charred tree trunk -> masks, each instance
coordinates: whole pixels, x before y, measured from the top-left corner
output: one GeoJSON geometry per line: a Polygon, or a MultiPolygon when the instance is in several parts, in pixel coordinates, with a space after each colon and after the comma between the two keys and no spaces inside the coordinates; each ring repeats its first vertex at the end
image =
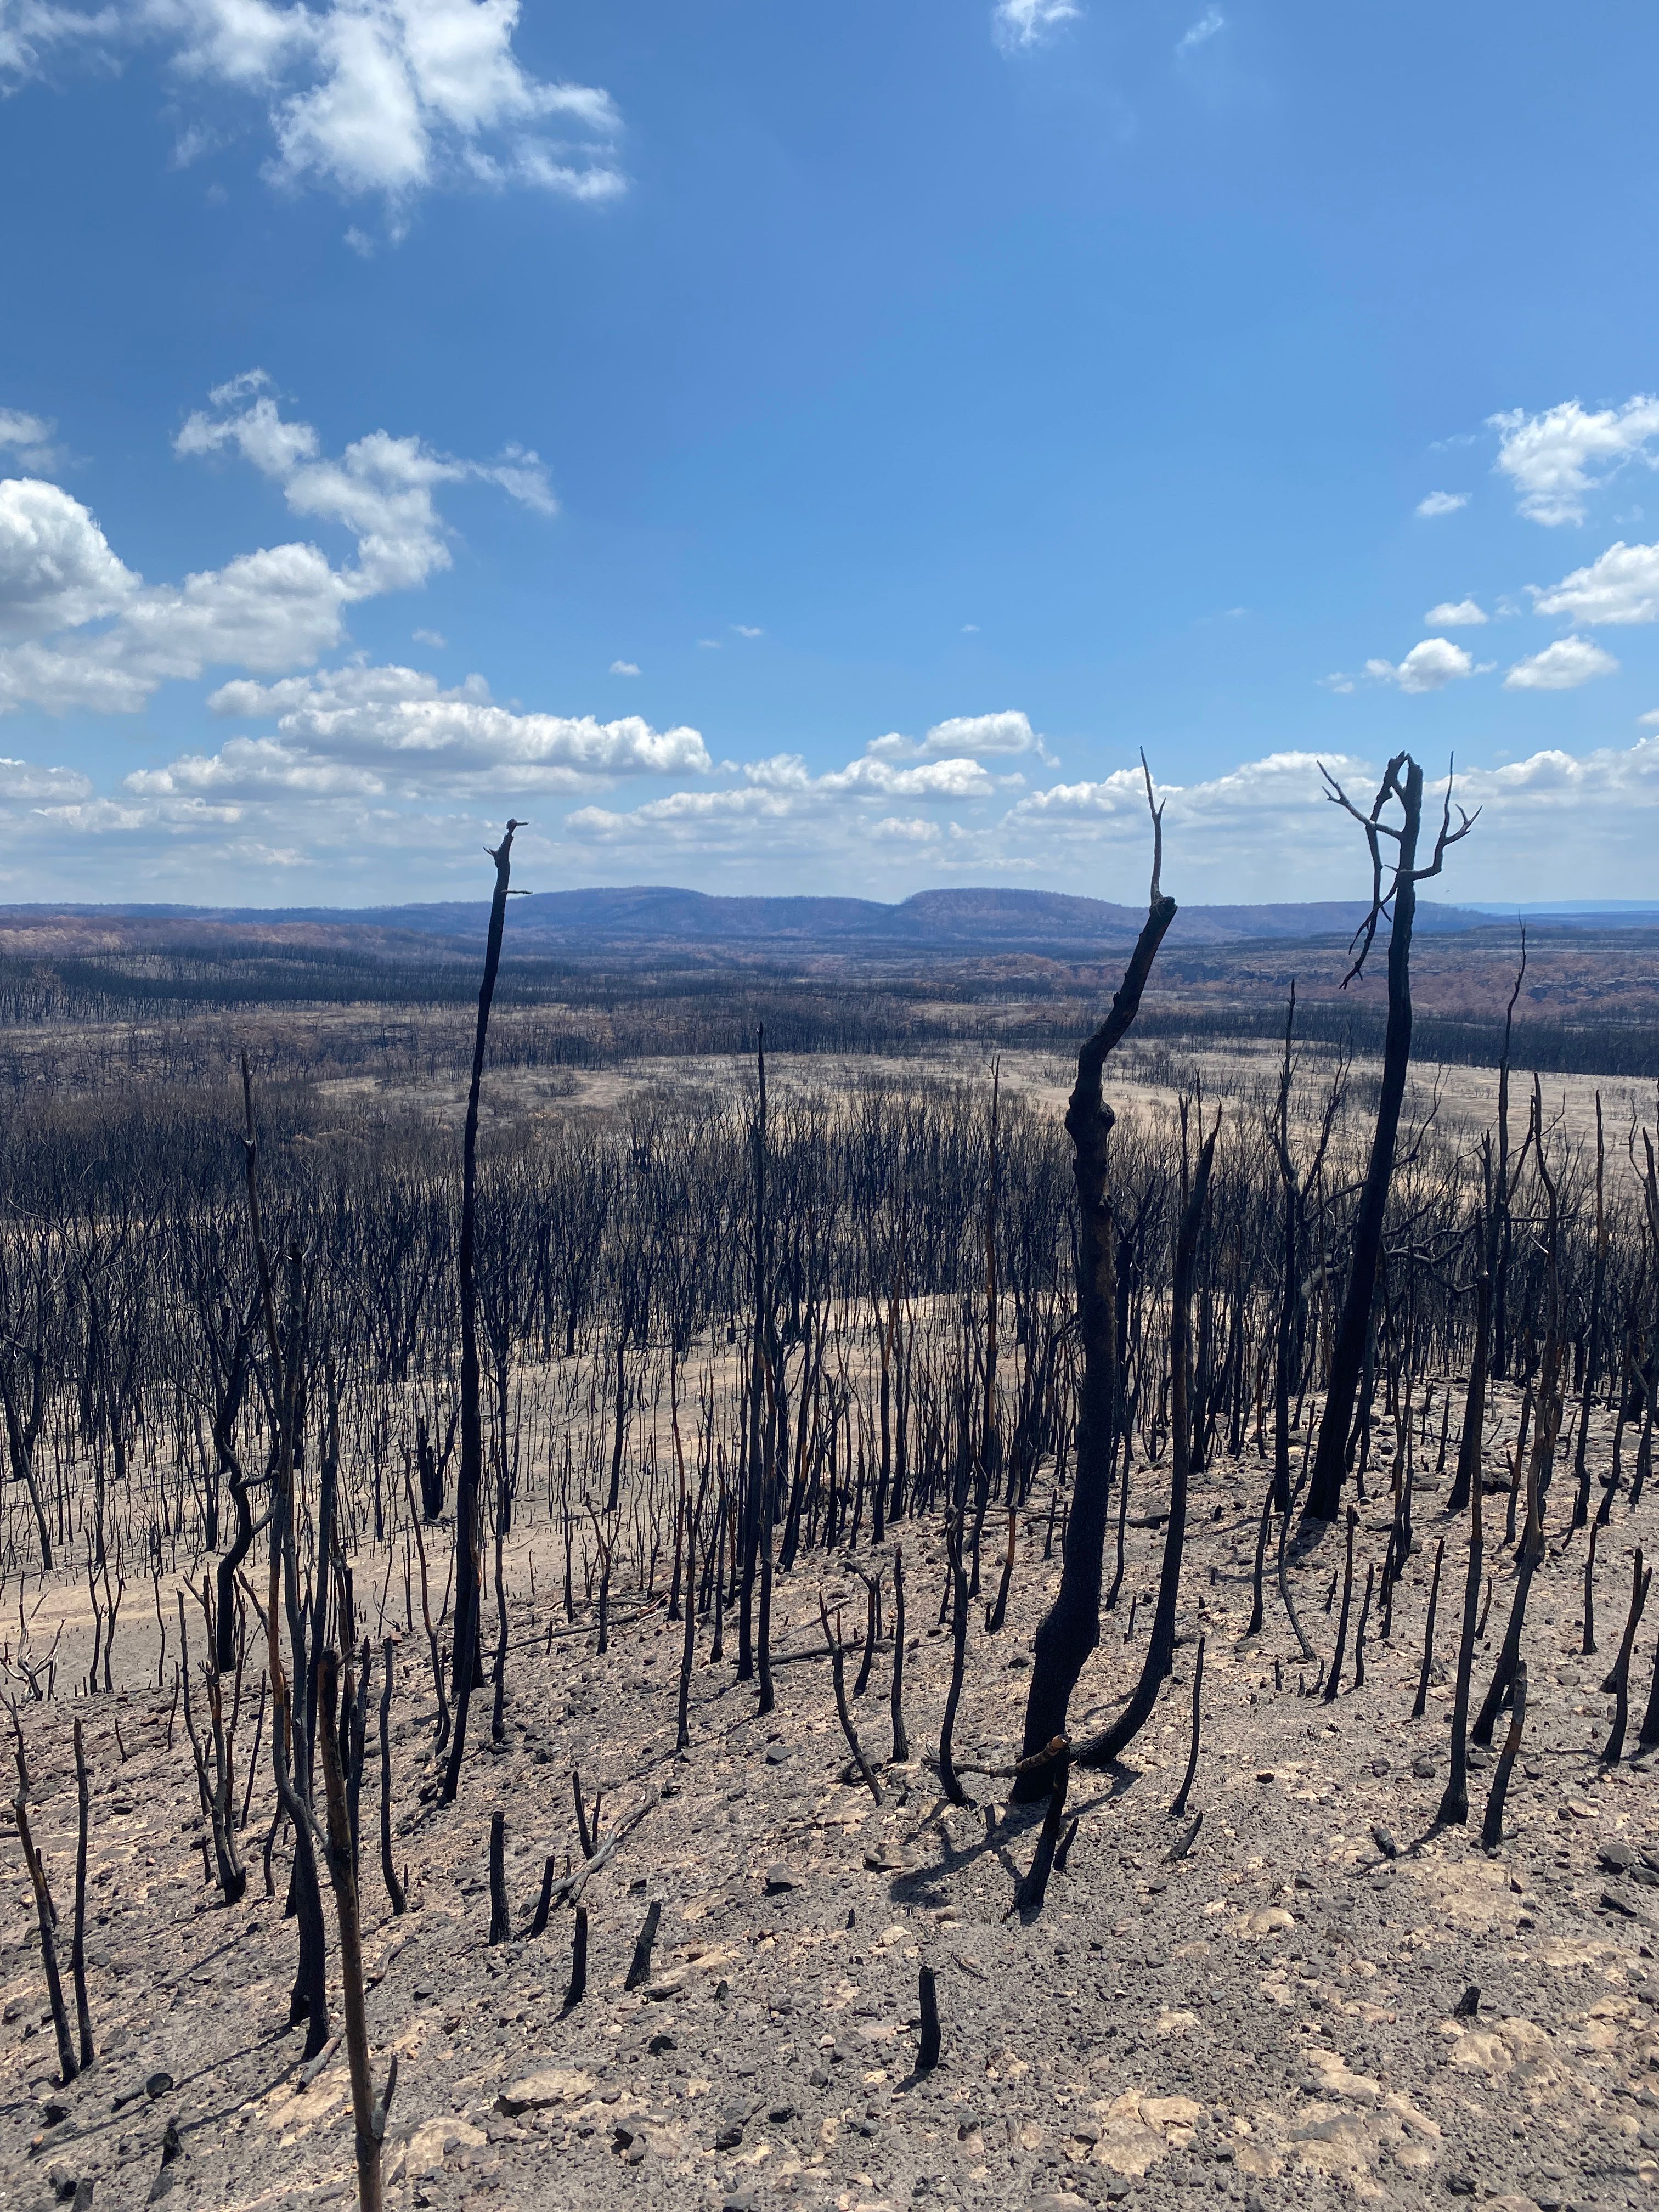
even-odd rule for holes
{"type": "MultiPolygon", "coordinates": [[[[1063,1545],[1060,1588],[1038,1629],[1024,1729],[1023,1757],[1030,1759],[1066,1732],[1069,1700],[1085,1664],[1098,1642],[1103,1561],[1119,1423],[1120,1378],[1117,1352],[1115,1236],[1109,1195],[1109,1140],[1115,1117],[1102,1095],[1104,1062],[1135,1019],[1157,953],[1176,915],[1176,903],[1160,891],[1161,826],[1155,811],[1155,856],[1148,915],[1109,1015],[1082,1048],[1065,1121],[1074,1151],[1073,1172],[1079,1206],[1076,1272],[1083,1366],[1076,1431],[1073,1493],[1063,1545]]],[[[1033,1768],[1016,1785],[1015,1796],[1029,1802],[1048,1793],[1049,1774],[1033,1768]]]]}
{"type": "Polygon", "coordinates": [[[477,1668],[482,1590],[482,1566],[479,1552],[483,1449],[477,1269],[477,1148],[481,1086],[490,1014],[501,951],[514,833],[520,824],[509,818],[501,843],[492,853],[497,875],[489,915],[463,1140],[462,1207],[459,1261],[461,1337],[459,1384],[460,1434],[456,1499],[455,1630],[452,1658],[453,1732],[440,1800],[446,1806],[455,1800],[464,1753],[470,1705],[477,1668]]]}

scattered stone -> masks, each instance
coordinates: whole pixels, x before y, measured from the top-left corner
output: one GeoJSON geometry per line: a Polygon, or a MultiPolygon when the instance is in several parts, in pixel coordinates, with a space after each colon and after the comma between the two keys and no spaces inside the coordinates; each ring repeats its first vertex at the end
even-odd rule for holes
{"type": "Polygon", "coordinates": [[[793,1891],[798,1886],[796,1879],[784,1864],[777,1863],[768,1868],[764,1880],[764,1894],[775,1895],[793,1891]]]}
{"type": "Polygon", "coordinates": [[[1381,1823],[1376,1823],[1371,1827],[1370,1833],[1378,1850],[1389,1861],[1399,1856],[1400,1844],[1389,1828],[1381,1823]]]}
{"type": "Polygon", "coordinates": [[[147,2076],[144,2085],[145,2093],[153,2102],[171,2092],[175,2085],[172,2074],[165,2069],[158,2069],[147,2076]]]}

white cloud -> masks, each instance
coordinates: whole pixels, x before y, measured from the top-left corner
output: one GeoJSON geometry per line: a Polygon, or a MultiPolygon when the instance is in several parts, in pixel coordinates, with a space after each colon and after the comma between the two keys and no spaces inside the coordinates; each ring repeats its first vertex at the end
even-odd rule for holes
{"type": "Polygon", "coordinates": [[[1175,50],[1177,57],[1183,57],[1195,51],[1211,40],[1225,27],[1225,19],[1218,7],[1212,6],[1189,27],[1178,40],[1175,50]]]}
{"type": "Polygon", "coordinates": [[[1489,618],[1482,608],[1471,598],[1466,598],[1457,602],[1442,602],[1429,610],[1424,618],[1429,624],[1437,627],[1478,626],[1486,624],[1489,618]]]}
{"type": "MultiPolygon", "coordinates": [[[[855,821],[860,839],[875,830],[863,803],[899,800],[948,805],[994,799],[1000,782],[972,757],[915,758],[907,765],[882,755],[879,740],[843,769],[815,775],[799,754],[782,753],[743,765],[736,770],[744,781],[734,788],[675,792],[623,813],[589,805],[569,816],[567,828],[585,841],[608,846],[633,846],[647,838],[690,850],[702,848],[753,854],[753,840],[763,829],[769,851],[776,848],[780,839],[813,847],[846,834],[844,824],[855,821]]],[[[927,842],[925,817],[915,817],[905,841],[927,842]]],[[[882,817],[882,836],[898,836],[893,817],[882,817]]]]}
{"type": "Polygon", "coordinates": [[[1617,672],[1619,661],[1592,641],[1575,635],[1557,641],[1538,653],[1513,665],[1504,679],[1505,689],[1559,690],[1574,689],[1591,680],[1617,672]]]}
{"type": "Polygon", "coordinates": [[[613,675],[627,677],[637,677],[641,672],[639,665],[618,658],[611,664],[609,672],[613,675]]]}
{"type": "Polygon", "coordinates": [[[1591,625],[1644,623],[1659,618],[1659,544],[1629,544],[1619,540],[1594,562],[1572,572],[1553,587],[1533,589],[1535,612],[1544,616],[1566,618],[1591,625]]]}
{"type": "Polygon", "coordinates": [[[330,459],[311,425],[283,420],[257,371],[213,393],[211,410],[191,414],[174,443],[181,457],[235,450],[279,485],[294,512],[346,527],[357,539],[357,565],[337,570],[314,544],[294,542],[236,556],[222,568],[191,574],[182,584],[148,586],[113,553],[88,509],[56,486],[23,478],[0,484],[0,638],[19,641],[0,652],[0,711],[30,702],[55,711],[137,712],[164,681],[194,679],[216,665],[269,673],[310,664],[341,643],[350,605],[393,589],[415,587],[452,559],[434,495],[438,486],[481,477],[535,505],[547,504],[537,457],[519,452],[504,465],[456,461],[410,439],[376,431],[330,459]]]}
{"type": "MultiPolygon", "coordinates": [[[[270,771],[307,776],[326,770],[362,771],[406,796],[452,789],[578,789],[623,776],[706,774],[712,766],[700,732],[684,726],[659,732],[635,715],[611,720],[514,711],[494,703],[481,677],[447,690],[422,672],[395,666],[354,666],[264,684],[240,678],[220,688],[207,702],[216,715],[240,720],[275,720],[277,735],[258,757],[270,771]]],[[[191,757],[155,774],[199,784],[216,767],[191,757]]],[[[212,760],[240,764],[252,757],[235,740],[212,760]]],[[[129,778],[129,789],[159,792],[164,785],[129,778]]]]}
{"type": "Polygon", "coordinates": [[[51,421],[24,411],[0,407],[0,453],[9,452],[15,456],[16,465],[32,473],[43,474],[52,469],[57,458],[51,442],[54,425],[51,421]]]}
{"type": "Polygon", "coordinates": [[[1425,496],[1418,504],[1413,513],[1419,518],[1432,519],[1444,516],[1460,510],[1468,504],[1468,495],[1437,490],[1425,496]]]}
{"type": "MultiPolygon", "coordinates": [[[[520,0],[333,0],[317,6],[273,4],[273,0],[118,0],[93,14],[23,0],[0,17],[0,72],[15,80],[40,73],[49,52],[76,45],[96,52],[153,40],[167,48],[178,76],[198,88],[252,98],[262,104],[276,146],[269,173],[280,184],[323,183],[345,195],[379,193],[395,207],[438,183],[532,185],[591,203],[613,198],[626,187],[615,153],[620,122],[609,95],[596,88],[530,76],[514,52],[520,0]]],[[[198,122],[180,140],[193,155],[219,133],[198,122]]]]}
{"type": "Polygon", "coordinates": [[[1518,409],[1489,417],[1487,425],[1501,433],[1497,469],[1507,475],[1520,493],[1519,511],[1531,520],[1549,526],[1583,522],[1588,493],[1636,455],[1653,465],[1649,444],[1659,433],[1659,399],[1638,394],[1618,408],[1589,412],[1574,398],[1533,416],[1518,409]]]}
{"type": "Polygon", "coordinates": [[[0,640],[39,639],[116,612],[138,588],[139,579],[120,562],[88,510],[56,485],[33,478],[0,480],[0,640]]]}
{"type": "Polygon", "coordinates": [[[763,628],[738,623],[735,623],[731,626],[737,634],[748,640],[756,640],[764,635],[763,628]]]}
{"type": "Polygon", "coordinates": [[[1448,639],[1435,637],[1419,641],[1397,665],[1380,658],[1366,661],[1365,673],[1375,680],[1396,683],[1401,690],[1409,693],[1423,693],[1443,688],[1448,683],[1469,677],[1475,671],[1470,653],[1448,639]]]}
{"type": "Polygon", "coordinates": [[[998,44],[1006,51],[1029,48],[1040,43],[1062,24],[1079,18],[1083,11],[1074,0],[999,0],[993,12],[993,29],[998,44]]]}
{"type": "Polygon", "coordinates": [[[434,649],[446,649],[447,642],[446,637],[436,629],[417,625],[411,633],[413,641],[425,644],[434,649]]]}
{"type": "Polygon", "coordinates": [[[33,764],[19,759],[0,757],[0,803],[44,801],[66,803],[91,796],[94,787],[89,780],[79,771],[60,767],[33,764]]]}
{"type": "Polygon", "coordinates": [[[255,369],[213,391],[209,409],[192,412],[173,442],[179,456],[202,456],[232,448],[283,489],[287,503],[295,514],[343,525],[359,539],[359,596],[416,586],[451,561],[433,495],[438,486],[471,480],[495,483],[516,500],[544,515],[557,512],[543,465],[536,453],[514,446],[495,463],[460,460],[430,449],[421,440],[376,431],[352,443],[337,460],[322,455],[318,434],[310,425],[283,419],[263,371],[255,369]]]}
{"type": "Polygon", "coordinates": [[[932,726],[919,743],[898,733],[890,733],[872,741],[866,748],[866,757],[890,761],[957,757],[972,757],[1030,753],[1045,761],[1052,760],[1042,738],[1032,730],[1028,716],[1019,710],[1006,710],[978,715],[949,718],[932,726]]]}
{"type": "MultiPolygon", "coordinates": [[[[274,731],[236,732],[215,752],[185,756],[100,793],[72,770],[0,763],[0,875],[15,896],[49,896],[66,870],[95,864],[104,895],[293,902],[301,884],[319,901],[483,894],[477,854],[508,811],[533,816],[515,851],[520,882],[639,869],[637,879],[699,882],[712,889],[862,890],[890,900],[925,882],[1032,883],[1139,904],[1145,899],[1149,837],[1139,763],[1041,790],[1005,793],[977,763],[859,761],[820,775],[788,754],[750,764],[728,787],[678,788],[629,811],[580,803],[561,821],[560,793],[580,799],[580,781],[540,781],[516,763],[530,733],[470,726],[424,757],[403,746],[402,704],[488,708],[480,686],[440,696],[411,672],[361,669],[250,690],[282,716],[274,731]],[[322,729],[330,688],[349,714],[372,708],[368,720],[322,729]]],[[[1456,898],[1644,894],[1659,816],[1659,735],[1623,750],[1543,751],[1523,762],[1459,774],[1458,797],[1485,810],[1477,834],[1460,848],[1437,896],[1456,898]]],[[[1166,806],[1164,882],[1183,902],[1360,896],[1367,879],[1363,839],[1323,795],[1316,757],[1287,750],[1184,785],[1158,783],[1166,806]]],[[[1353,796],[1369,805],[1377,763],[1324,756],[1353,796]]],[[[574,755],[583,771],[627,750],[609,740],[574,755]]]]}

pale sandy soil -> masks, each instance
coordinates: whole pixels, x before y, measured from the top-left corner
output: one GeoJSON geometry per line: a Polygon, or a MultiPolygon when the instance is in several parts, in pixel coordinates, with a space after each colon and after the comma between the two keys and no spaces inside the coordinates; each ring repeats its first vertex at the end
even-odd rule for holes
{"type": "MultiPolygon", "coordinates": [[[[397,2048],[403,2069],[386,2149],[390,2205],[862,2207],[1127,2202],[1161,2209],[1188,2191],[1273,2207],[1425,2203],[1465,2193],[1507,2208],[1648,2204],[1659,2181],[1659,1888],[1598,1862],[1659,1847],[1650,1762],[1598,1763],[1612,1702],[1600,1689],[1621,1626],[1634,1542],[1656,1542],[1652,1500],[1619,1507],[1599,1550],[1597,1656],[1580,1654],[1583,1537],[1566,1538],[1566,1479],[1558,1478],[1526,1641],[1533,1692],[1502,1848],[1431,1826],[1444,1778],[1449,1682],[1437,1678],[1423,1722],[1410,1722],[1435,1544],[1447,1538],[1437,1650],[1444,1668],[1461,1598],[1465,1527],[1436,1518],[1431,1466],[1421,1468],[1416,1557],[1386,1641],[1369,1625],[1364,1684],[1329,1704],[1300,1695],[1294,1642],[1271,1590],[1263,1636],[1243,1639],[1263,1470],[1253,1452],[1205,1477],[1195,1504],[1176,1675],[1119,1771],[1073,1778],[1079,1836],[1039,1918],[1011,1911],[1036,1830],[992,1778],[969,1774],[972,1808],[945,1808],[930,1767],[948,1671],[937,1528],[900,1525],[910,1589],[906,1711],[917,1757],[883,1773],[884,1803],[848,1781],[826,1667],[812,1650],[818,1582],[858,1619],[862,1585],[814,1559],[779,1584],[779,1708],[759,1721],[751,1692],[698,1649],[688,1760],[672,1756],[679,1630],[624,1588],[611,1654],[562,1628],[556,1533],[538,1519],[515,1540],[507,1747],[477,1746],[455,1809],[422,1804],[432,1707],[422,1635],[404,1633],[394,1726],[395,1851],[410,1869],[415,1910],[394,1921],[376,1873],[377,1781],[365,1785],[363,1870],[377,2063],[397,2048]],[[658,1790],[662,1798],[594,1886],[589,1994],[564,2015],[570,1916],[526,1939],[544,1855],[572,1852],[571,1766],[605,1793],[605,1829],[658,1790]],[[1206,1636],[1204,1743],[1192,1803],[1206,1818],[1191,1854],[1172,1865],[1169,1803],[1186,1758],[1194,1638],[1206,1636]],[[488,1947],[485,1841],[492,1808],[506,1809],[514,1938],[488,1947]],[[939,1974],[945,2063],[915,2078],[916,1973],[925,1960],[939,1974]],[[621,1984],[649,1900],[664,1905],[651,1976],[639,1990],[621,1984]]],[[[93,2177],[100,2208],[145,2202],[171,2118],[185,2144],[172,2201],[231,2212],[349,2201],[349,2086],[339,2055],[304,2087],[285,2013],[295,1934],[258,1875],[271,1788],[262,1753],[243,1847],[256,1869],[248,1904],[226,1912],[203,1886],[198,1813],[181,1725],[167,1749],[169,1698],[146,1692],[141,1607],[118,1648],[127,1692],[23,1709],[40,1843],[64,1918],[71,1890],[70,1713],[82,1717],[94,1771],[89,1976],[99,2062],[57,2100],[28,1894],[13,1839],[0,1893],[0,2204],[43,2206],[60,2183],[93,2177]]],[[[995,1766],[1017,1744],[1033,1625],[1054,1580],[1036,1514],[1025,1523],[1007,1628],[992,1638],[976,1607],[957,1751],[995,1766]]],[[[1130,1596],[1152,1591],[1160,1535],[1132,1530],[1126,1588],[1073,1706],[1079,1726],[1108,1711],[1139,1667],[1146,1614],[1127,1643],[1130,1596]]],[[[1299,1607],[1322,1655],[1334,1644],[1330,1542],[1296,1574],[1299,1607]]],[[[887,1753],[887,1645],[855,1715],[872,1755],[887,1753]]],[[[1632,1752],[1656,1656],[1651,1620],[1637,1639],[1632,1752]]],[[[1510,1583],[1501,1553],[1476,1695],[1495,1656],[1510,1583]]],[[[385,1556],[357,1563],[359,1601],[376,1624],[385,1556]]],[[[1387,1498],[1364,1516],[1359,1565],[1382,1558],[1387,1498]]],[[[239,1778],[252,1747],[252,1695],[239,1729],[239,1778]]],[[[386,1625],[405,1630],[399,1563],[386,1625]]],[[[1157,1504],[1159,1475],[1139,1472],[1139,1503],[1157,1504]]],[[[1491,1769],[1472,1778],[1477,1825],[1491,1769]]]]}

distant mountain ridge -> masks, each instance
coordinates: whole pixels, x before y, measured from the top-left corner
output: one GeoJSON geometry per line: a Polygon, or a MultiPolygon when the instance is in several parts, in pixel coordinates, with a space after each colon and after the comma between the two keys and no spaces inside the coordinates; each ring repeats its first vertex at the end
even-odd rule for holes
{"type": "MultiPolygon", "coordinates": [[[[926,948],[1056,953],[1061,957],[1131,944],[1145,920],[1146,908],[1064,893],[1022,889],[959,887],[923,890],[894,903],[852,897],[726,896],[671,886],[640,885],[529,893],[513,902],[508,945],[526,952],[679,944],[910,951],[926,948]]],[[[57,914],[80,922],[183,923],[250,928],[319,927],[475,940],[484,927],[489,902],[483,898],[356,908],[220,908],[126,904],[0,907],[0,926],[38,931],[57,914]]],[[[1365,905],[1358,900],[1183,906],[1170,932],[1170,942],[1194,945],[1348,937],[1364,917],[1365,905]]],[[[1418,927],[1424,932],[1458,933],[1502,927],[1503,911],[1422,903],[1418,927]]],[[[1550,914],[1554,926],[1606,929],[1659,925],[1658,906],[1550,914]]]]}

